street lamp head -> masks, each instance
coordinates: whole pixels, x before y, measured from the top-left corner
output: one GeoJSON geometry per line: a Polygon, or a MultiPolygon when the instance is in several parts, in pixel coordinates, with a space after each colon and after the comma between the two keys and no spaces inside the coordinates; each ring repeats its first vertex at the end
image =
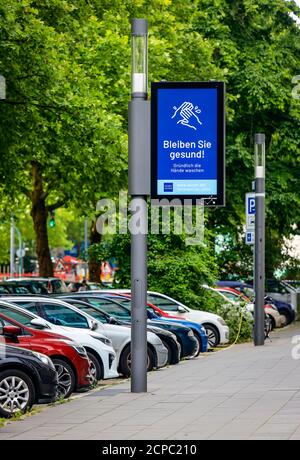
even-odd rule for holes
{"type": "Polygon", "coordinates": [[[256,135],[255,133],[255,178],[264,178],[265,176],[265,135],[261,133],[257,133],[256,135]]]}
{"type": "Polygon", "coordinates": [[[132,97],[139,97],[145,99],[147,98],[147,75],[148,71],[147,67],[148,63],[147,49],[148,33],[148,21],[145,19],[133,19],[131,24],[132,26],[131,32],[132,50],[132,97]]]}

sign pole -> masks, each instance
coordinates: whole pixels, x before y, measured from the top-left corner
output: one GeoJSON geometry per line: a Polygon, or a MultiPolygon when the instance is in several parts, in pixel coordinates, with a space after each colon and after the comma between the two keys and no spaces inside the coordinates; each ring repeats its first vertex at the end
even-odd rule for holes
{"type": "Polygon", "coordinates": [[[131,331],[131,392],[136,393],[147,392],[147,312],[146,308],[147,302],[147,228],[148,224],[147,203],[147,198],[150,194],[150,104],[147,100],[147,52],[148,22],[144,19],[133,19],[131,32],[132,38],[132,91],[129,106],[128,134],[129,140],[129,193],[132,199],[131,204],[131,211],[138,217],[134,220],[136,224],[130,228],[131,234],[131,288],[132,308],[131,331]]]}
{"type": "Polygon", "coordinates": [[[254,281],[255,285],[255,309],[254,340],[255,346],[259,346],[264,345],[264,315],[265,279],[265,134],[255,134],[255,209],[256,213],[255,222],[255,277],[254,281]]]}

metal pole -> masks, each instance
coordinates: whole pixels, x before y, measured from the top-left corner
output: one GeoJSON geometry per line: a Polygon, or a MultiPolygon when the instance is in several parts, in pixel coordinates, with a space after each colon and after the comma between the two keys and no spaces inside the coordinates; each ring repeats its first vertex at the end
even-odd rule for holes
{"type": "Polygon", "coordinates": [[[265,134],[255,134],[255,307],[254,344],[258,346],[264,345],[264,319],[265,315],[264,308],[265,286],[265,134]]]}
{"type": "Polygon", "coordinates": [[[22,275],[23,271],[23,257],[22,253],[23,247],[22,236],[20,230],[14,224],[14,228],[17,233],[19,244],[19,268],[18,266],[19,275],[22,275]]]}
{"type": "Polygon", "coordinates": [[[147,99],[147,46],[148,24],[145,19],[132,19],[132,95],[129,107],[129,192],[132,198],[131,210],[138,212],[139,220],[139,229],[131,227],[131,284],[132,306],[131,333],[131,392],[136,393],[147,392],[147,312],[146,308],[147,300],[147,224],[148,220],[147,211],[147,197],[150,193],[150,116],[149,103],[147,99]]]}
{"type": "Polygon", "coordinates": [[[12,216],[11,220],[10,233],[10,276],[13,277],[15,272],[15,235],[14,220],[12,216]]]}
{"type": "MultiPolygon", "coordinates": [[[[84,221],[84,244],[85,258],[87,257],[88,243],[88,218],[86,217],[84,221]]],[[[85,267],[84,271],[85,275],[85,279],[87,279],[87,269],[88,263],[86,259],[85,262],[85,267]]]]}

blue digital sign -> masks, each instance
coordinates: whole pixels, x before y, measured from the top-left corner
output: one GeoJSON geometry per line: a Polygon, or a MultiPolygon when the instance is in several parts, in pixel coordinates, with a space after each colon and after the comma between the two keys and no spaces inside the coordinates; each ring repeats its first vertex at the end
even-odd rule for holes
{"type": "Polygon", "coordinates": [[[152,197],[190,198],[194,199],[207,198],[207,204],[224,205],[224,84],[218,82],[192,83],[182,83],[162,82],[152,84],[152,180],[152,197]]]}

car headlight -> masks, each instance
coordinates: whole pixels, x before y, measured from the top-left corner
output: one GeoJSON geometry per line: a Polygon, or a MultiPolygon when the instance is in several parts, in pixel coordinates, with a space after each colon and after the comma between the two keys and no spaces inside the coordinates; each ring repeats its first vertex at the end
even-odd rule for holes
{"type": "Polygon", "coordinates": [[[61,341],[65,343],[74,349],[80,356],[87,357],[87,355],[86,351],[84,347],[71,340],[62,339],[61,341]]]}
{"type": "Polygon", "coordinates": [[[227,326],[226,322],[225,321],[222,317],[218,317],[217,319],[219,323],[223,326],[227,326]]]}
{"type": "Polygon", "coordinates": [[[52,369],[56,369],[55,368],[53,364],[53,363],[50,358],[43,354],[37,352],[33,352],[34,355],[41,361],[46,365],[52,368],[52,369]]]}
{"type": "Polygon", "coordinates": [[[108,338],[99,336],[92,335],[90,335],[94,338],[98,340],[99,340],[106,345],[111,346],[112,346],[112,341],[109,339],[108,338]]]}
{"type": "Polygon", "coordinates": [[[190,337],[194,337],[194,332],[190,329],[188,333],[189,338],[190,337]]]}
{"type": "Polygon", "coordinates": [[[87,354],[85,348],[81,346],[75,345],[71,345],[71,346],[79,355],[83,357],[87,357],[87,354]]]}

